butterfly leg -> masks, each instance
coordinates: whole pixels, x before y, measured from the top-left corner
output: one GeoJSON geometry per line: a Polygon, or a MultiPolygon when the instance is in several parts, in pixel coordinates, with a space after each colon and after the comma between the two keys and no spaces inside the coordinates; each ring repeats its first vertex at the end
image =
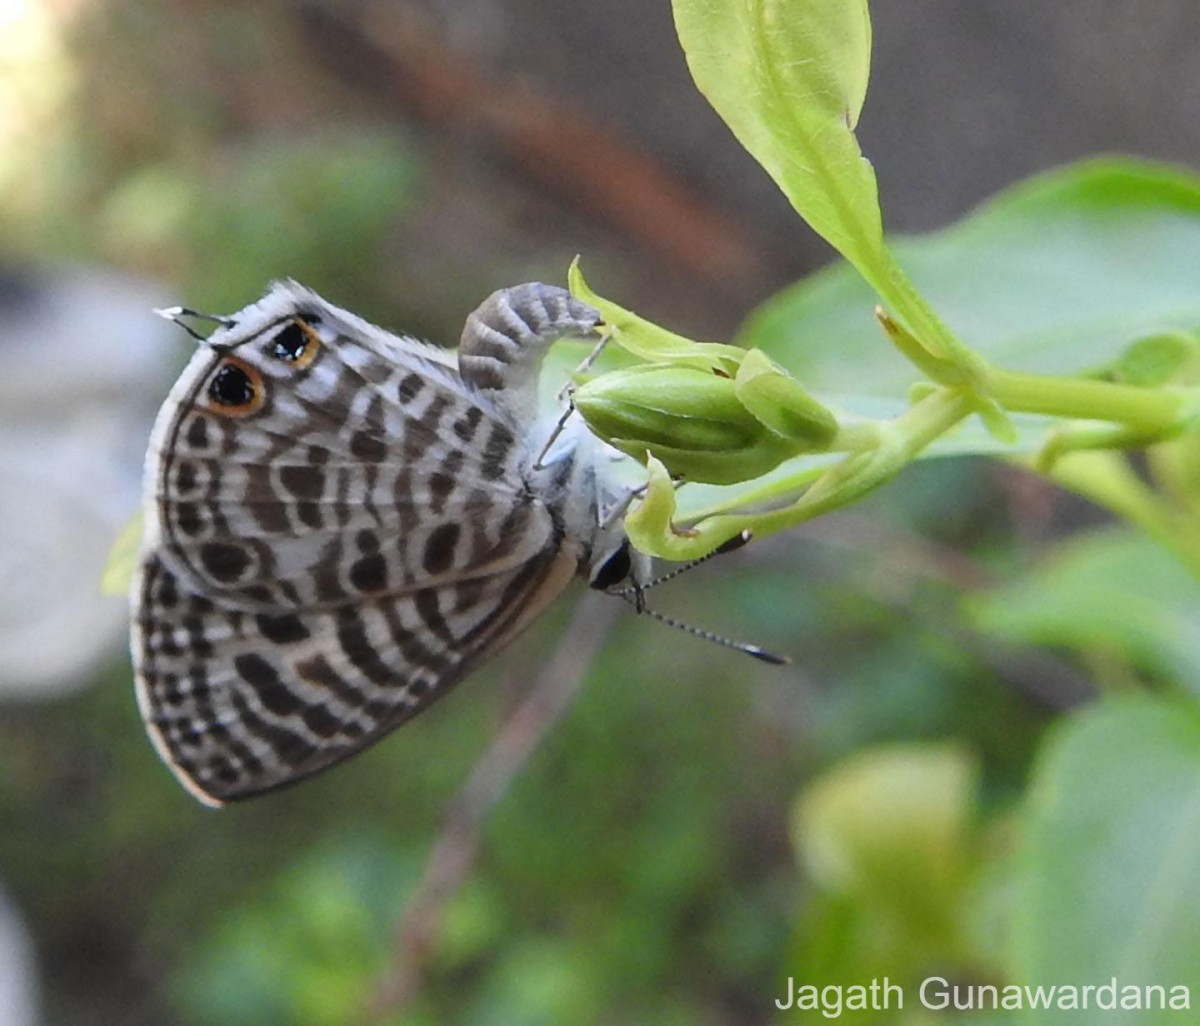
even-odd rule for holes
{"type": "Polygon", "coordinates": [[[625,515],[633,501],[642,498],[648,489],[648,483],[643,484],[629,488],[608,508],[601,511],[600,518],[600,529],[606,529],[615,523],[625,515]]]}
{"type": "Polygon", "coordinates": [[[534,470],[542,470],[546,465],[544,461],[552,448],[565,429],[568,421],[575,412],[574,404],[568,404],[559,417],[551,431],[546,441],[540,450],[533,464],[534,470]]]}
{"type": "Polygon", "coordinates": [[[522,424],[531,422],[536,410],[537,376],[549,345],[563,337],[590,335],[600,323],[600,315],[595,309],[575,299],[564,289],[539,283],[530,283],[494,292],[468,317],[459,345],[459,369],[464,382],[488,397],[522,424]]]}
{"type": "MultiPolygon", "coordinates": [[[[602,334],[599,340],[588,354],[575,369],[572,378],[577,378],[589,371],[602,354],[611,340],[612,336],[611,328],[602,325],[602,334]]],[[[569,399],[575,386],[574,380],[568,380],[560,389],[556,395],[557,401],[563,402],[569,399]]]]}

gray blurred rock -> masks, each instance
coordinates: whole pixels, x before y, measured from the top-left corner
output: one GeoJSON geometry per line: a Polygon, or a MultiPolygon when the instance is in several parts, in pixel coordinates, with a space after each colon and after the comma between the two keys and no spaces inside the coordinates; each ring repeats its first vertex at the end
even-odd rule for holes
{"type": "Polygon", "coordinates": [[[38,1022],[37,1007],[37,991],[34,955],[31,940],[15,908],[4,893],[0,890],[0,1026],[34,1026],[38,1022]]]}
{"type": "Polygon", "coordinates": [[[119,597],[100,595],[99,582],[111,545],[138,508],[142,454],[154,414],[178,362],[177,336],[152,311],[165,297],[148,284],[97,270],[48,273],[0,272],[0,354],[4,368],[0,390],[0,697],[51,695],[87,681],[99,662],[122,648],[127,626],[126,603],[119,597]]]}

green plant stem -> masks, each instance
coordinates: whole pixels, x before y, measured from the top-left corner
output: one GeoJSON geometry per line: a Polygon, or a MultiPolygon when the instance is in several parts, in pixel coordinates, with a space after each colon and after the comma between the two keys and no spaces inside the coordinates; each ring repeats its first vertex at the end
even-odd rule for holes
{"type": "Polygon", "coordinates": [[[1150,389],[1070,377],[1051,377],[1018,372],[989,369],[984,386],[987,394],[1007,410],[1070,418],[1116,422],[1131,426],[1152,435],[1166,435],[1183,426],[1188,394],[1182,390],[1169,388],[1150,389]]]}
{"type": "MultiPolygon", "coordinates": [[[[674,522],[674,501],[660,516],[646,519],[636,543],[669,560],[696,558],[746,529],[765,537],[854,502],[892,478],[926,447],[980,409],[981,402],[993,403],[997,409],[1108,424],[1119,434],[1153,443],[1183,430],[1199,405],[1195,391],[1168,387],[1150,389],[1084,379],[1051,377],[994,369],[979,361],[983,374],[961,384],[935,386],[909,410],[894,420],[845,424],[830,443],[828,452],[846,454],[835,465],[786,474],[674,522]]],[[[1173,546],[1193,569],[1200,573],[1200,532],[1183,529],[1179,516],[1128,474],[1118,474],[1111,462],[1079,462],[1071,452],[1071,461],[1051,476],[1129,518],[1173,546]]]]}
{"type": "Polygon", "coordinates": [[[879,445],[882,433],[888,428],[874,421],[846,424],[841,426],[827,447],[830,452],[850,452],[866,450],[879,445]]]}
{"type": "MultiPolygon", "coordinates": [[[[974,412],[974,398],[967,392],[946,388],[938,388],[893,422],[878,428],[878,447],[873,451],[858,451],[822,474],[800,498],[778,509],[767,512],[722,514],[718,508],[707,511],[702,525],[705,534],[732,536],[747,528],[760,537],[789,528],[854,501],[888,481],[930,444],[974,412]]],[[[813,476],[809,469],[796,477],[783,478],[759,494],[758,501],[769,501],[772,496],[791,496],[813,476]]],[[[731,501],[741,505],[745,500],[740,497],[731,501]]]]}
{"type": "Polygon", "coordinates": [[[1200,577],[1200,534],[1191,518],[1179,515],[1134,472],[1122,455],[1112,452],[1089,451],[1071,453],[1059,460],[1048,476],[1060,485],[1086,497],[1139,527],[1174,552],[1196,577],[1200,577]]]}

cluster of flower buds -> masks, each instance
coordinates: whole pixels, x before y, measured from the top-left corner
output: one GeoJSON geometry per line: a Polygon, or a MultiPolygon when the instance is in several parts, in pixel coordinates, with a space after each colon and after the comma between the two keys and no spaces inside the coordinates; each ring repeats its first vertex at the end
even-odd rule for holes
{"type": "Polygon", "coordinates": [[[599,308],[616,343],[650,362],[600,375],[575,389],[574,404],[595,434],[642,463],[651,455],[661,462],[673,477],[713,484],[732,484],[761,476],[792,456],[827,450],[840,431],[834,414],[763,353],[719,344],[694,342],[668,332],[594,295],[585,285],[576,267],[572,269],[572,288],[576,295],[599,308]]]}

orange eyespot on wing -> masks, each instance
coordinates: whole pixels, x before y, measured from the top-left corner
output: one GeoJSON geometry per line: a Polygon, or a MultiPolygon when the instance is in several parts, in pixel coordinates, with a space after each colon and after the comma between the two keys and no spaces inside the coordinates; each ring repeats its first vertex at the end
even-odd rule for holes
{"type": "Polygon", "coordinates": [[[204,402],[207,409],[219,415],[239,418],[254,414],[262,408],[266,398],[266,390],[261,374],[247,363],[233,356],[227,356],[222,359],[209,379],[204,394],[204,402]]]}
{"type": "Polygon", "coordinates": [[[297,369],[303,369],[311,365],[321,350],[321,340],[313,325],[301,318],[295,318],[281,328],[268,344],[271,355],[290,364],[297,369]]]}

